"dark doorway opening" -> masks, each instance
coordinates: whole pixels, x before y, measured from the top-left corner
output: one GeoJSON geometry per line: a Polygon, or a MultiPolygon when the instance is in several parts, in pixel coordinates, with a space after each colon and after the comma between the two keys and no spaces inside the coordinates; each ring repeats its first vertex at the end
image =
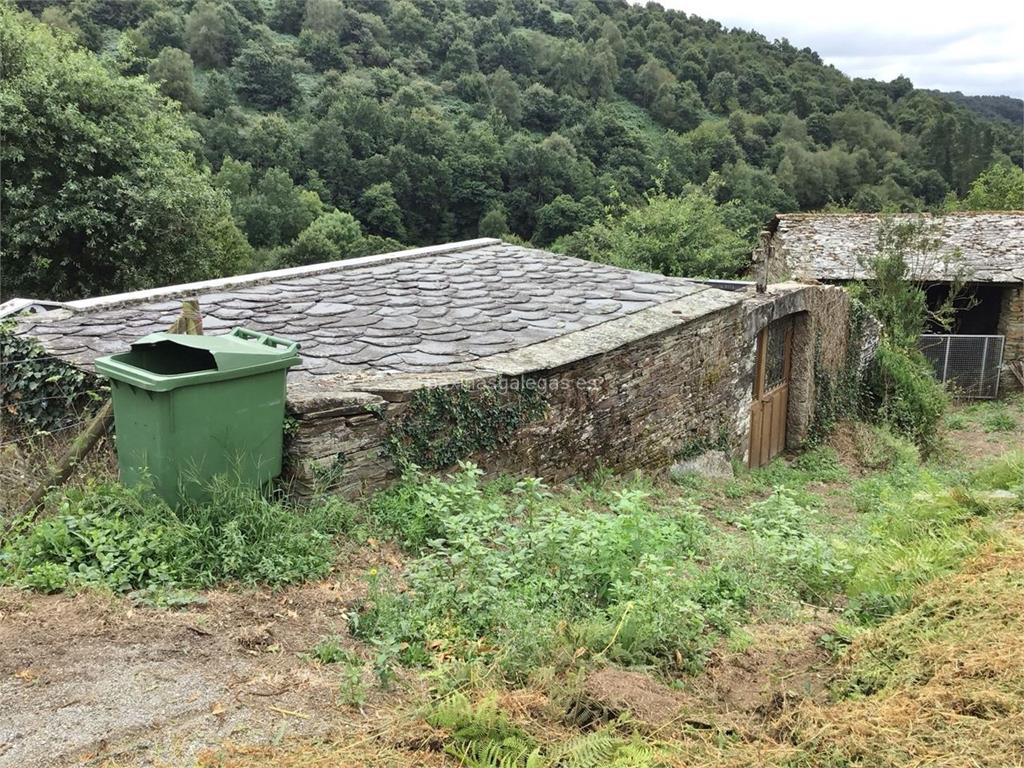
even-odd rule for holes
{"type": "MultiPolygon", "coordinates": [[[[1004,287],[998,284],[972,283],[955,299],[954,304],[956,309],[951,327],[947,329],[932,321],[926,332],[930,333],[975,334],[998,334],[1004,287]]],[[[951,286],[947,283],[939,283],[925,286],[928,308],[934,311],[943,305],[949,297],[951,286]]]]}

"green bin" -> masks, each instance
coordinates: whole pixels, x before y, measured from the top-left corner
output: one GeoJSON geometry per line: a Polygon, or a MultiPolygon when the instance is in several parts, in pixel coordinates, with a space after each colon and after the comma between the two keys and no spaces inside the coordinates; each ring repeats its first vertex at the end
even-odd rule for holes
{"type": "Polygon", "coordinates": [[[130,351],[96,359],[96,369],[111,380],[118,463],[122,481],[128,484],[151,483],[158,494],[173,506],[184,500],[204,501],[209,479],[226,473],[245,486],[260,487],[281,473],[286,370],[300,362],[297,343],[235,327],[228,335],[214,336],[156,333],[143,337],[131,345],[130,351]]]}

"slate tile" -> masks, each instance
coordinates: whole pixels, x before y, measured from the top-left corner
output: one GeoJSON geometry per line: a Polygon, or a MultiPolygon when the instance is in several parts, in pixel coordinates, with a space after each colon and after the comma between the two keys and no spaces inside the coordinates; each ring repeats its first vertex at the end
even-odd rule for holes
{"type": "Polygon", "coordinates": [[[320,301],[304,311],[309,315],[316,316],[329,316],[345,314],[356,309],[356,305],[345,303],[340,303],[328,301],[320,301]]]}
{"type": "Polygon", "coordinates": [[[400,358],[401,362],[408,365],[427,368],[434,367],[442,367],[458,361],[458,356],[450,354],[431,354],[424,352],[413,351],[401,353],[400,358]]]}
{"type": "Polygon", "coordinates": [[[374,327],[375,329],[390,330],[400,330],[412,328],[416,326],[416,319],[409,317],[391,316],[393,317],[383,317],[374,327]]]}
{"type": "Polygon", "coordinates": [[[375,347],[384,349],[409,348],[413,347],[419,343],[421,337],[415,336],[372,336],[368,335],[361,338],[366,344],[375,347]]]}

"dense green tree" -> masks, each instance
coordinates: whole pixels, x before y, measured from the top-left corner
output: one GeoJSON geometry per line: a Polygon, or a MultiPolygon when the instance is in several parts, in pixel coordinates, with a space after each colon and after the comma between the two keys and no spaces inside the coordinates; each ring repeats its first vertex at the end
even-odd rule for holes
{"type": "Polygon", "coordinates": [[[151,72],[164,92],[177,98],[200,139],[191,138],[186,147],[218,170],[229,156],[253,166],[245,216],[235,199],[235,215],[260,249],[261,264],[270,263],[294,243],[294,228],[258,227],[260,206],[267,205],[266,222],[278,221],[288,195],[311,192],[322,202],[361,217],[372,235],[364,235],[356,251],[393,246],[397,237],[416,245],[500,230],[544,244],[590,222],[594,206],[614,209],[616,218],[633,207],[650,208],[645,193],[657,179],[666,199],[684,196],[697,184],[720,205],[723,222],[751,241],[773,211],[831,206],[874,211],[934,209],[961,197],[977,201],[947,204],[989,206],[1000,197],[996,176],[970,194],[971,184],[997,160],[1017,170],[1024,162],[1019,100],[992,101],[916,89],[905,77],[887,83],[847,77],[809,50],[651,4],[576,0],[63,0],[59,3],[15,0],[90,49],[112,70],[126,74],[151,72]],[[198,70],[191,88],[182,55],[164,53],[164,48],[188,51],[198,70]],[[280,187],[278,196],[258,193],[271,168],[280,187]],[[295,188],[286,191],[281,171],[295,188]]]}
{"type": "Polygon", "coordinates": [[[169,9],[159,9],[138,27],[140,32],[148,42],[150,51],[155,53],[169,47],[183,49],[185,45],[184,40],[184,19],[180,14],[169,9]]]}
{"type": "Polygon", "coordinates": [[[319,263],[347,258],[363,254],[361,224],[350,214],[335,210],[321,215],[300,234],[293,245],[287,249],[281,263],[294,266],[319,263]]]}
{"type": "Polygon", "coordinates": [[[518,125],[522,116],[522,100],[519,88],[509,73],[502,66],[489,76],[489,86],[492,103],[497,110],[514,126],[518,125]]]}
{"type": "Polygon", "coordinates": [[[301,31],[306,9],[306,0],[275,0],[268,19],[269,26],[276,31],[283,33],[297,36],[301,31]]]}
{"type": "Polygon", "coordinates": [[[269,110],[290,106],[298,95],[298,87],[295,78],[295,64],[291,56],[283,47],[265,38],[251,41],[244,46],[234,63],[234,68],[237,73],[237,90],[240,96],[250,104],[262,109],[269,110]]]}
{"type": "Polygon", "coordinates": [[[153,87],[138,79],[114,75],[91,55],[75,48],[70,40],[0,4],[0,58],[5,72],[0,82],[0,99],[4,105],[4,141],[0,149],[4,172],[3,196],[4,224],[3,250],[4,294],[66,299],[196,279],[244,270],[249,262],[249,247],[231,219],[227,199],[214,188],[186,149],[196,140],[175,111],[168,107],[153,87]]]}
{"type": "Polygon", "coordinates": [[[214,184],[228,194],[235,219],[243,229],[250,243],[259,248],[271,248],[290,243],[299,233],[313,222],[323,212],[323,204],[315,193],[296,186],[286,172],[278,168],[270,168],[258,178],[251,164],[234,160],[228,157],[214,178],[214,184]]]}
{"type": "Polygon", "coordinates": [[[314,33],[330,34],[338,37],[346,30],[345,8],[341,0],[306,0],[305,12],[302,29],[314,33]]]}
{"type": "Polygon", "coordinates": [[[230,64],[241,45],[242,37],[238,14],[230,4],[213,0],[199,0],[185,18],[184,31],[186,45],[194,61],[201,66],[215,68],[230,64]]]}
{"type": "Polygon", "coordinates": [[[478,233],[480,237],[485,237],[504,238],[509,232],[508,223],[504,210],[498,206],[489,210],[480,220],[478,227],[478,233]]]}
{"type": "Polygon", "coordinates": [[[749,243],[731,229],[724,208],[716,204],[712,197],[702,190],[694,190],[681,197],[670,197],[662,193],[650,194],[645,204],[630,210],[622,216],[600,221],[563,239],[561,246],[569,255],[610,263],[629,268],[657,271],[667,275],[699,277],[731,277],[748,262],[749,243]]]}
{"type": "Polygon", "coordinates": [[[576,201],[570,196],[563,194],[558,196],[538,210],[536,228],[533,234],[533,241],[542,246],[549,245],[558,238],[576,231],[588,225],[598,218],[602,212],[599,201],[592,197],[587,197],[580,201],[576,201]]]}
{"type": "Polygon", "coordinates": [[[395,198],[393,187],[389,182],[382,182],[369,186],[360,197],[358,211],[360,220],[364,223],[371,232],[399,240],[404,240],[405,232],[402,215],[402,211],[395,198]]]}
{"type": "Polygon", "coordinates": [[[721,114],[726,114],[737,107],[737,86],[735,76],[729,71],[720,71],[713,76],[708,86],[708,101],[713,110],[721,114]]]}
{"type": "Polygon", "coordinates": [[[263,23],[265,21],[266,11],[263,0],[226,0],[243,19],[251,24],[256,25],[263,23]]]}
{"type": "Polygon", "coordinates": [[[227,110],[238,103],[232,82],[229,76],[221,72],[215,71],[207,76],[206,88],[201,101],[204,114],[210,115],[227,110]]]}
{"type": "Polygon", "coordinates": [[[141,52],[149,43],[135,30],[127,30],[118,36],[114,49],[106,54],[105,59],[110,62],[115,70],[119,73],[126,76],[135,76],[143,74],[147,71],[148,62],[141,52]]]}
{"type": "Polygon", "coordinates": [[[479,72],[475,49],[469,40],[462,38],[458,38],[451,44],[445,56],[445,63],[441,70],[442,77],[453,80],[464,74],[479,72]]]}
{"type": "Polygon", "coordinates": [[[40,20],[52,27],[68,34],[76,40],[84,42],[84,37],[81,29],[74,21],[71,15],[65,8],[57,6],[50,6],[42,10],[40,20]]]}
{"type": "MultiPolygon", "coordinates": [[[[259,169],[280,168],[284,170],[293,178],[298,178],[302,170],[302,150],[301,137],[284,117],[276,113],[258,118],[252,122],[243,146],[245,156],[259,169]]],[[[237,126],[237,121],[229,117],[228,127],[237,126]]]]}
{"type": "Polygon", "coordinates": [[[1007,210],[1024,211],[1024,169],[1006,162],[994,164],[976,178],[972,184],[968,193],[957,207],[962,210],[1007,210]]]}
{"type": "Polygon", "coordinates": [[[163,94],[178,101],[187,109],[197,109],[199,100],[194,84],[193,62],[189,54],[176,48],[166,47],[160,53],[150,64],[148,70],[150,79],[157,84],[163,94]]]}

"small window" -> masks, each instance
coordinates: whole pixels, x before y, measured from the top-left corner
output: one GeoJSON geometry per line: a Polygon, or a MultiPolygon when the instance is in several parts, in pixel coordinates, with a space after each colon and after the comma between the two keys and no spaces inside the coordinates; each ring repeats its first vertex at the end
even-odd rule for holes
{"type": "Polygon", "coordinates": [[[787,365],[787,340],[792,328],[792,318],[785,318],[771,324],[767,329],[766,338],[764,391],[770,391],[784,384],[788,376],[787,365]]]}

